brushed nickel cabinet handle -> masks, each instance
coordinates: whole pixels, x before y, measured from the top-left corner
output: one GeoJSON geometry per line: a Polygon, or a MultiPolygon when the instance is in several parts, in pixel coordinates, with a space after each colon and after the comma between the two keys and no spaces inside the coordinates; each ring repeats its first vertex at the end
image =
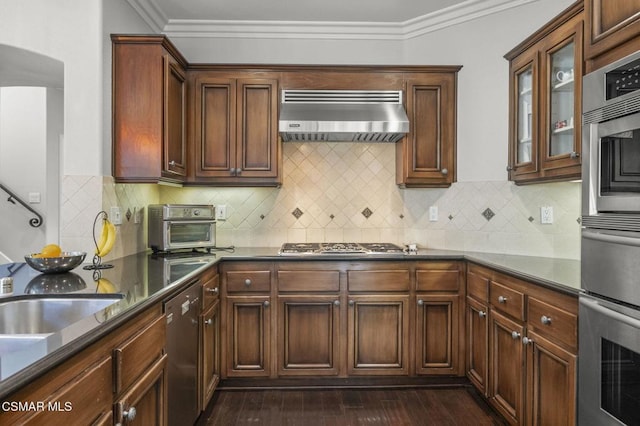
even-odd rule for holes
{"type": "Polygon", "coordinates": [[[237,168],[235,174],[237,176],[241,174],[242,173],[242,169],[241,168],[237,168]]]}
{"type": "Polygon", "coordinates": [[[417,301],[417,303],[419,306],[423,306],[424,305],[424,301],[420,299],[420,300],[417,301]]]}
{"type": "Polygon", "coordinates": [[[244,282],[245,286],[250,286],[252,283],[251,279],[247,278],[244,282]]]}
{"type": "Polygon", "coordinates": [[[521,334],[520,333],[516,331],[512,331],[511,336],[513,339],[517,339],[520,338],[521,334]]]}
{"type": "Polygon", "coordinates": [[[219,288],[217,287],[213,288],[211,288],[207,289],[207,292],[213,294],[218,294],[219,292],[219,288]]]}
{"type": "Polygon", "coordinates": [[[522,343],[525,345],[532,344],[533,342],[533,340],[527,337],[523,337],[522,339],[522,343]]]}
{"type": "Polygon", "coordinates": [[[448,170],[447,168],[443,168],[441,171],[442,174],[444,175],[448,175],[448,170]]]}
{"type": "Polygon", "coordinates": [[[348,306],[354,306],[355,304],[354,300],[349,300],[348,304],[350,305],[348,306]]]}
{"type": "Polygon", "coordinates": [[[498,298],[498,302],[502,304],[506,303],[507,302],[507,298],[503,296],[499,296],[498,298]]]}
{"type": "Polygon", "coordinates": [[[269,301],[265,301],[264,300],[263,305],[265,308],[270,306],[270,302],[269,301]]]}
{"type": "Polygon", "coordinates": [[[570,158],[574,159],[579,157],[581,155],[577,152],[574,151],[570,153],[570,158]]]}
{"type": "Polygon", "coordinates": [[[334,303],[335,306],[340,306],[340,304],[341,304],[339,300],[335,300],[334,303]]]}
{"type": "Polygon", "coordinates": [[[487,315],[485,311],[480,311],[479,310],[478,315],[480,318],[485,318],[487,315]]]}
{"type": "Polygon", "coordinates": [[[552,321],[551,317],[548,317],[543,315],[541,318],[541,323],[545,325],[549,325],[553,322],[552,321]]]}

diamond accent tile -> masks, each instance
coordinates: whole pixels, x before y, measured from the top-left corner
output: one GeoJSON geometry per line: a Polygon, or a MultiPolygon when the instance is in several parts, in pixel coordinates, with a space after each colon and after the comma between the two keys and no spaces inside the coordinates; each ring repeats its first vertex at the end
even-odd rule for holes
{"type": "Polygon", "coordinates": [[[533,216],[530,216],[528,219],[529,222],[534,222],[534,220],[535,220],[533,216]]]}
{"type": "Polygon", "coordinates": [[[367,207],[361,212],[364,217],[368,219],[374,213],[367,207]]]}
{"type": "Polygon", "coordinates": [[[291,213],[296,219],[300,219],[300,217],[304,214],[300,209],[296,207],[291,213]]]}
{"type": "Polygon", "coordinates": [[[482,212],[482,216],[484,216],[487,221],[490,221],[495,215],[495,214],[489,207],[482,212]]]}
{"type": "Polygon", "coordinates": [[[453,215],[449,215],[448,218],[449,220],[453,220],[454,216],[453,215]]]}

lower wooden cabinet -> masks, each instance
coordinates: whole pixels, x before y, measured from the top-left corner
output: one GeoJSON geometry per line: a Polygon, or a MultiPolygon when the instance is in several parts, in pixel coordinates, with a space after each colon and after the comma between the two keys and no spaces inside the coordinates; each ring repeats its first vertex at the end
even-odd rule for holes
{"type": "Polygon", "coordinates": [[[347,371],[349,375],[408,375],[409,331],[409,295],[350,295],[348,303],[348,354],[347,371]]]}
{"type": "Polygon", "coordinates": [[[468,296],[466,307],[467,307],[466,326],[466,347],[467,375],[469,379],[484,396],[488,396],[488,358],[489,330],[488,307],[472,298],[468,296]]]}
{"type": "Polygon", "coordinates": [[[490,335],[491,343],[489,351],[491,382],[488,395],[494,406],[511,424],[523,424],[524,392],[524,354],[523,345],[520,339],[524,334],[524,328],[522,324],[492,310],[490,314],[490,335]]]}
{"type": "Polygon", "coordinates": [[[577,356],[546,339],[533,331],[528,331],[526,340],[527,376],[526,400],[528,405],[526,424],[543,426],[548,425],[568,426],[576,424],[575,402],[576,398],[576,378],[577,356]]]}
{"type": "Polygon", "coordinates": [[[417,294],[416,335],[415,341],[416,349],[416,374],[451,375],[457,375],[462,374],[463,363],[459,348],[460,324],[460,303],[458,294],[448,295],[417,294]]]}
{"type": "Polygon", "coordinates": [[[491,405],[511,424],[544,425],[574,425],[576,420],[577,309],[577,296],[549,289],[476,265],[470,265],[467,274],[467,306],[466,353],[467,377],[488,399],[491,405]]]}
{"type": "Polygon", "coordinates": [[[201,411],[205,410],[220,380],[220,301],[217,300],[200,315],[200,328],[201,332],[200,337],[200,382],[199,386],[200,404],[201,411]]]}
{"type": "Polygon", "coordinates": [[[339,374],[340,348],[339,338],[340,324],[340,307],[341,303],[337,295],[287,295],[278,297],[278,376],[295,376],[299,375],[316,376],[334,376],[339,374]]]}
{"type": "Polygon", "coordinates": [[[116,424],[125,425],[159,426],[167,424],[167,355],[165,354],[147,371],[138,379],[134,385],[119,398],[115,405],[115,414],[116,424]]]}
{"type": "Polygon", "coordinates": [[[227,310],[226,327],[227,338],[226,347],[226,377],[267,377],[271,375],[271,300],[269,296],[228,296],[226,303],[227,310]]]}

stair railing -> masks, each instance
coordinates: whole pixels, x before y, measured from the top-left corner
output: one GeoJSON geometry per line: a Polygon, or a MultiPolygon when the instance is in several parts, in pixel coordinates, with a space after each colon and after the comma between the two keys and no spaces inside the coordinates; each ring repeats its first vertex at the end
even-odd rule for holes
{"type": "Polygon", "coordinates": [[[35,217],[29,219],[29,224],[33,227],[39,227],[43,222],[43,218],[40,214],[21,199],[14,193],[1,183],[0,185],[0,189],[6,192],[9,196],[6,201],[16,205],[16,201],[21,204],[21,205],[32,213],[35,217]]]}

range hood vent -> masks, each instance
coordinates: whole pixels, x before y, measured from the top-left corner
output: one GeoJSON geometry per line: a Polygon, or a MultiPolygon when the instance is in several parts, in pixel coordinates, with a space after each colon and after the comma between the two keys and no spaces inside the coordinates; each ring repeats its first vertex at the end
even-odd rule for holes
{"type": "Polygon", "coordinates": [[[409,130],[409,121],[402,104],[402,91],[323,90],[283,90],[280,108],[279,130],[283,141],[368,142],[395,142],[403,138],[409,130]]]}

